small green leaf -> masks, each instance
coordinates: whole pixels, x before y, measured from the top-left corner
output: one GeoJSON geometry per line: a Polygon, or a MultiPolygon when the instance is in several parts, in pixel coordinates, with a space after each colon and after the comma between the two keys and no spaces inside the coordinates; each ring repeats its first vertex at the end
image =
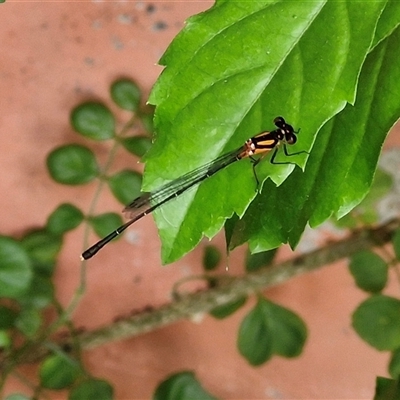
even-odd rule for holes
{"type": "Polygon", "coordinates": [[[95,102],[88,102],[80,105],[73,109],[70,118],[71,126],[79,133],[89,138],[96,140],[106,140],[111,138],[114,136],[115,126],[115,120],[113,115],[109,109],[101,103],[95,102]]]}
{"type": "Polygon", "coordinates": [[[23,294],[29,287],[32,277],[32,267],[28,255],[23,247],[13,239],[5,236],[0,236],[0,297],[17,298],[23,294]]]}
{"type": "MultiPolygon", "coordinates": [[[[75,361],[71,359],[66,356],[56,355],[52,355],[43,361],[40,367],[40,378],[42,386],[51,389],[62,389],[67,387],[71,385],[76,379],[79,375],[81,370],[75,361]]],[[[80,397],[83,399],[88,397],[80,397]]]]}
{"type": "Polygon", "coordinates": [[[0,306],[0,330],[10,329],[13,327],[17,314],[15,311],[5,306],[0,306]]]}
{"type": "Polygon", "coordinates": [[[26,336],[32,338],[38,331],[42,324],[42,316],[39,310],[32,308],[24,308],[18,315],[17,320],[16,318],[15,324],[16,328],[20,331],[26,336]]]}
{"type": "Polygon", "coordinates": [[[209,245],[205,247],[203,257],[203,266],[206,271],[210,271],[215,269],[218,265],[220,262],[221,258],[221,254],[219,250],[215,246],[209,245]]]}
{"type": "Polygon", "coordinates": [[[211,314],[214,318],[221,319],[225,318],[229,316],[235,312],[240,308],[246,303],[247,297],[244,296],[235,301],[219,306],[216,307],[210,311],[210,316],[211,314]]]}
{"type": "Polygon", "coordinates": [[[29,288],[24,295],[20,297],[20,303],[24,304],[37,309],[42,309],[49,305],[54,299],[54,286],[52,281],[49,277],[45,277],[38,275],[34,275],[31,284],[29,288]]]}
{"type": "Polygon", "coordinates": [[[135,198],[139,196],[141,192],[142,176],[137,172],[129,170],[124,170],[108,178],[108,183],[112,192],[117,199],[123,204],[128,204],[135,198]]]}
{"type": "Polygon", "coordinates": [[[400,348],[399,348],[395,350],[394,350],[392,354],[388,369],[390,374],[393,379],[398,379],[400,376],[400,348]]]}
{"type": "Polygon", "coordinates": [[[377,377],[376,384],[374,400],[400,400],[400,383],[398,379],[394,380],[387,378],[381,377],[377,377]]]}
{"type": "Polygon", "coordinates": [[[62,245],[62,240],[61,236],[53,234],[43,229],[39,230],[33,231],[27,234],[22,238],[21,243],[28,253],[36,270],[49,277],[52,276],[57,257],[62,245]]]}
{"type": "Polygon", "coordinates": [[[257,305],[245,318],[242,323],[239,331],[238,346],[241,353],[252,365],[259,365],[267,361],[274,353],[285,357],[293,357],[298,356],[301,352],[307,337],[307,330],[305,325],[301,319],[291,311],[262,298],[259,298],[257,305]]]}
{"type": "Polygon", "coordinates": [[[391,297],[380,295],[374,295],[362,303],[353,314],[352,323],[354,328],[360,337],[372,346],[379,350],[394,350],[400,347],[400,300],[391,297]]]}
{"type": "Polygon", "coordinates": [[[77,386],[72,389],[69,396],[69,400],[83,400],[81,399],[90,400],[113,400],[113,389],[109,383],[103,380],[95,379],[91,379],[81,383],[77,386]]]}
{"type": "Polygon", "coordinates": [[[10,336],[8,332],[4,330],[0,330],[0,350],[6,349],[10,348],[12,342],[10,336]]]}
{"type": "Polygon", "coordinates": [[[91,217],[89,221],[94,230],[99,237],[103,237],[113,231],[117,228],[122,225],[123,222],[121,216],[115,213],[103,213],[105,214],[98,215],[94,217],[91,217]]]}
{"type": "Polygon", "coordinates": [[[122,144],[125,148],[128,151],[132,154],[137,155],[135,156],[141,157],[149,150],[152,144],[151,140],[149,137],[145,136],[136,136],[132,137],[122,138],[121,141],[122,144]]]}
{"type": "Polygon", "coordinates": [[[47,167],[52,178],[59,183],[70,185],[77,185],[86,183],[91,181],[99,175],[99,169],[94,154],[87,147],[75,144],[72,144],[59,147],[52,151],[47,158],[47,167]]]}
{"type": "Polygon", "coordinates": [[[114,101],[117,105],[123,109],[131,111],[136,111],[139,106],[141,93],[139,88],[132,80],[126,79],[121,79],[114,82],[111,87],[111,96],[114,101]]]}
{"type": "Polygon", "coordinates": [[[260,299],[255,307],[249,312],[240,325],[237,344],[240,352],[247,360],[251,365],[256,366],[262,364],[271,358],[273,354],[273,341],[271,327],[266,319],[262,304],[264,300],[260,299]]]}
{"type": "Polygon", "coordinates": [[[157,388],[153,396],[153,400],[215,400],[217,398],[206,392],[196,378],[193,372],[189,371],[185,371],[172,375],[162,382],[157,388]]]}
{"type": "Polygon", "coordinates": [[[307,337],[307,329],[303,321],[293,312],[269,301],[263,300],[263,310],[271,330],[273,338],[273,352],[285,357],[296,357],[301,353],[307,337]]]}
{"type": "Polygon", "coordinates": [[[71,204],[65,203],[57,207],[49,217],[47,221],[47,230],[52,233],[59,235],[76,228],[82,221],[84,217],[83,213],[78,208],[71,204]]]}
{"type": "Polygon", "coordinates": [[[276,249],[271,250],[267,251],[251,254],[248,250],[246,257],[246,271],[250,272],[258,270],[263,267],[267,266],[271,263],[274,258],[276,254],[276,249]]]}
{"type": "Polygon", "coordinates": [[[392,239],[392,242],[396,256],[397,260],[400,260],[400,229],[397,229],[392,239]]]}
{"type": "Polygon", "coordinates": [[[386,285],[388,277],[388,265],[383,259],[376,254],[370,251],[363,251],[353,255],[350,262],[349,268],[351,273],[355,279],[357,286],[366,291],[373,293],[380,292],[386,285]]]}

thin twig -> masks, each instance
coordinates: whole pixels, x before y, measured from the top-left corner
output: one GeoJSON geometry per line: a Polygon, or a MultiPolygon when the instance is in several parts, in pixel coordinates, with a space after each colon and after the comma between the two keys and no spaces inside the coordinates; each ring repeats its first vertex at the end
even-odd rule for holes
{"type": "Polygon", "coordinates": [[[116,322],[108,326],[89,332],[84,332],[79,335],[79,340],[83,348],[93,348],[108,342],[135,336],[176,322],[182,319],[189,318],[197,314],[208,312],[217,306],[233,301],[239,298],[282,283],[296,276],[315,270],[339,260],[350,256],[356,252],[385,244],[390,240],[394,232],[400,225],[400,220],[393,220],[377,228],[357,231],[350,236],[337,242],[331,243],[312,252],[298,256],[288,261],[238,277],[228,279],[224,277],[220,285],[204,291],[187,295],[169,304],[153,310],[144,311],[116,322]]]}
{"type": "MultiPolygon", "coordinates": [[[[203,291],[183,296],[168,304],[155,309],[147,309],[103,327],[89,332],[76,333],[73,340],[80,343],[82,349],[90,349],[109,342],[133,337],[199,314],[208,312],[217,306],[233,301],[239,298],[282,283],[296,276],[304,274],[350,256],[359,251],[376,246],[382,246],[390,241],[394,233],[400,226],[400,219],[396,219],[375,228],[356,231],[346,238],[329,244],[312,252],[298,256],[292,259],[268,268],[237,277],[217,279],[218,286],[203,291]]],[[[14,360],[14,364],[33,362],[43,358],[49,351],[39,342],[36,348],[30,347],[29,354],[20,354],[19,360],[14,360]]],[[[56,340],[56,344],[65,349],[71,347],[71,337],[61,337],[56,340]]]]}

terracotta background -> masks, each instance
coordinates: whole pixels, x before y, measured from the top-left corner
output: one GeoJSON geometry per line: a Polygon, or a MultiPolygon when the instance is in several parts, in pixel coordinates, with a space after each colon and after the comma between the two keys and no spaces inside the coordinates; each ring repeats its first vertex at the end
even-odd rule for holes
{"type": "MultiPolygon", "coordinates": [[[[96,183],[77,187],[69,187],[56,184],[48,176],[45,164],[46,155],[55,147],[70,142],[84,143],[69,127],[69,112],[77,104],[90,98],[109,101],[108,90],[111,81],[122,76],[134,78],[147,96],[161,69],[156,63],[187,17],[210,7],[213,1],[146,1],[42,2],[14,0],[0,5],[0,109],[1,133],[0,234],[19,236],[28,228],[43,226],[49,214],[62,202],[72,202],[87,211],[96,183]]],[[[133,339],[116,342],[86,353],[85,359],[88,368],[96,377],[108,379],[114,386],[116,399],[150,399],[156,385],[169,374],[186,369],[193,370],[206,389],[219,398],[232,399],[368,399],[372,397],[376,375],[386,375],[387,354],[381,354],[364,344],[351,329],[350,315],[365,295],[355,287],[343,262],[293,280],[265,293],[269,298],[296,311],[308,323],[309,339],[301,357],[290,360],[275,358],[264,366],[252,369],[236,351],[236,336],[240,321],[254,303],[250,301],[244,309],[224,321],[217,321],[206,315],[200,324],[185,321],[133,339]]],[[[161,268],[160,263],[160,245],[151,216],[135,225],[124,239],[104,250],[88,264],[88,289],[74,317],[75,324],[91,329],[110,322],[114,317],[151,304],[155,306],[168,302],[171,285],[179,278],[200,271],[201,247],[176,264],[161,268]]],[[[81,227],[67,235],[56,273],[57,296],[63,304],[67,304],[78,283],[83,231],[81,227]]],[[[105,190],[98,210],[120,212],[121,206],[105,190]]],[[[234,252],[229,264],[233,274],[242,269],[243,253],[234,252]]],[[[17,379],[9,379],[6,394],[18,389],[30,393],[17,379]]],[[[114,170],[130,165],[133,159],[122,151],[114,170]]],[[[110,144],[103,143],[93,146],[102,160],[107,153],[110,144]]],[[[22,369],[35,381],[34,367],[22,369]]],[[[53,399],[65,398],[63,394],[53,392],[48,395],[53,399]]],[[[223,246],[221,235],[215,242],[223,246]]]]}

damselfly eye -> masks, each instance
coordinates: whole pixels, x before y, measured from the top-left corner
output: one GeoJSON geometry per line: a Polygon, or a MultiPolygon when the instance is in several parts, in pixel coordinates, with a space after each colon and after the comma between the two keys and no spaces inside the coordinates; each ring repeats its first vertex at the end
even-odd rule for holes
{"type": "Polygon", "coordinates": [[[291,145],[296,143],[297,139],[298,138],[294,135],[290,134],[291,135],[287,134],[286,135],[286,142],[291,145]]]}
{"type": "Polygon", "coordinates": [[[279,116],[274,119],[274,124],[279,128],[283,129],[286,124],[286,123],[283,117],[279,116]]]}

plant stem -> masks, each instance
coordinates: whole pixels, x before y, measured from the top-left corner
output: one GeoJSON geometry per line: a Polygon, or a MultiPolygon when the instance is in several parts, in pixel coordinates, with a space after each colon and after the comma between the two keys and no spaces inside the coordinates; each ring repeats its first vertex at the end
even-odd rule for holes
{"type": "MultiPolygon", "coordinates": [[[[297,256],[292,259],[268,268],[249,273],[243,276],[229,278],[225,277],[214,277],[218,285],[210,289],[182,296],[169,304],[150,310],[146,309],[136,314],[119,320],[109,325],[90,332],[75,333],[74,340],[79,342],[82,349],[94,348],[109,342],[132,337],[142,334],[193,316],[200,313],[206,313],[218,306],[236,300],[241,297],[278,285],[294,277],[319,269],[332,263],[351,256],[355,253],[375,246],[380,247],[389,242],[395,232],[400,226],[400,219],[396,219],[375,228],[361,229],[352,233],[349,237],[326,245],[312,252],[297,256]]],[[[29,352],[22,355],[14,362],[18,364],[37,361],[46,355],[48,351],[40,342],[35,348],[30,347],[29,352]]],[[[71,342],[71,338],[62,337],[55,343],[61,347],[68,346],[71,342]]]]}

